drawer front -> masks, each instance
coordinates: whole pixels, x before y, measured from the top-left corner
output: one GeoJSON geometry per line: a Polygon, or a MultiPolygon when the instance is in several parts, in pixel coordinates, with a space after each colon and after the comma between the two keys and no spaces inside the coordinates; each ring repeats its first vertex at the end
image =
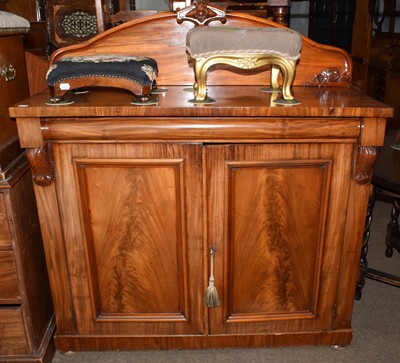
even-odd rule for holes
{"type": "Polygon", "coordinates": [[[23,38],[20,35],[12,36],[1,37],[0,48],[0,67],[4,67],[12,76],[14,68],[15,72],[15,75],[10,77],[6,81],[5,77],[0,77],[0,88],[2,91],[0,101],[0,117],[4,120],[9,121],[8,107],[22,99],[29,96],[29,92],[23,45],[23,38]]]}
{"type": "Polygon", "coordinates": [[[17,304],[21,302],[16,266],[13,253],[12,251],[0,251],[0,309],[2,304],[17,304]]]}
{"type": "Polygon", "coordinates": [[[22,311],[20,307],[10,308],[0,308],[0,361],[1,359],[1,355],[25,355],[30,354],[29,349],[28,343],[25,331],[24,321],[23,320],[22,311]]]}
{"type": "Polygon", "coordinates": [[[6,246],[7,247],[11,246],[10,230],[9,229],[8,220],[6,212],[5,204],[4,195],[0,193],[0,247],[6,246]]]}

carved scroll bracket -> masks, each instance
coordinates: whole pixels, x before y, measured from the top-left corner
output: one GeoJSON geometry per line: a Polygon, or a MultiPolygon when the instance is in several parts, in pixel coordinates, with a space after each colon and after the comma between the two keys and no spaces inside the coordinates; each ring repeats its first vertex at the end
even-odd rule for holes
{"type": "Polygon", "coordinates": [[[197,26],[203,26],[207,25],[213,21],[219,21],[223,24],[225,24],[227,20],[225,14],[225,10],[208,4],[208,1],[200,0],[192,2],[193,4],[182,9],[177,9],[177,21],[179,25],[185,21],[189,21],[193,23],[197,26]]]}
{"type": "Polygon", "coordinates": [[[357,154],[355,158],[354,166],[353,171],[353,178],[358,184],[363,185],[370,183],[372,177],[373,169],[378,153],[378,148],[371,146],[359,146],[357,154]]]}
{"type": "Polygon", "coordinates": [[[39,148],[27,149],[26,153],[31,167],[33,178],[34,183],[41,186],[47,186],[51,184],[54,178],[54,174],[52,166],[52,162],[48,153],[47,148],[43,147],[44,148],[39,148]]]}
{"type": "Polygon", "coordinates": [[[337,86],[344,83],[346,84],[351,81],[351,73],[345,71],[342,75],[337,68],[329,68],[322,71],[318,74],[315,74],[311,81],[305,83],[305,86],[313,87],[326,86],[337,86]]]}

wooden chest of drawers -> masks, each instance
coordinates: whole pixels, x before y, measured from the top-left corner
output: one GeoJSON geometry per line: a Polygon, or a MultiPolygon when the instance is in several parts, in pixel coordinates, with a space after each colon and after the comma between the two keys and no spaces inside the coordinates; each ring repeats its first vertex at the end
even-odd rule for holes
{"type": "Polygon", "coordinates": [[[24,154],[14,160],[8,179],[0,182],[0,361],[37,362],[51,361],[53,351],[52,346],[52,334],[54,330],[53,311],[50,294],[39,225],[30,172],[24,154]]]}
{"type": "Polygon", "coordinates": [[[54,353],[52,338],[54,327],[53,310],[38,218],[31,177],[25,155],[20,146],[15,124],[8,116],[8,106],[28,95],[28,87],[22,43],[22,37],[18,35],[10,36],[0,36],[0,67],[4,70],[0,79],[0,251],[0,362],[50,362],[54,353]]]}
{"type": "Polygon", "coordinates": [[[6,36],[0,36],[0,68],[1,72],[0,81],[0,144],[1,142],[0,150],[4,147],[4,143],[11,138],[16,139],[17,132],[15,122],[10,121],[8,110],[9,106],[18,101],[29,96],[27,74],[25,63],[23,47],[23,39],[22,35],[10,35],[6,36]]]}

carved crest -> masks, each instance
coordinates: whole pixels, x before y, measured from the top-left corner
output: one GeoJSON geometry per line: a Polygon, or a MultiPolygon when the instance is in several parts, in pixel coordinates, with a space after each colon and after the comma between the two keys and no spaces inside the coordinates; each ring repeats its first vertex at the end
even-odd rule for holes
{"type": "Polygon", "coordinates": [[[177,9],[177,21],[179,25],[184,21],[189,21],[193,23],[197,26],[204,26],[208,24],[213,21],[219,21],[224,24],[227,21],[224,9],[209,5],[208,1],[203,0],[193,1],[193,4],[189,6],[182,9],[177,9]]]}

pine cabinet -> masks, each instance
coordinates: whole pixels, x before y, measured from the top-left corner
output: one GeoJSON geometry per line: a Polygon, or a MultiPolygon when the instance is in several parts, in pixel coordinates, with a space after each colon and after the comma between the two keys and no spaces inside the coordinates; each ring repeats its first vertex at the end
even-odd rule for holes
{"type": "Polygon", "coordinates": [[[106,90],[75,97],[80,104],[58,107],[45,106],[46,92],[33,96],[25,107],[14,106],[10,112],[16,118],[22,145],[26,148],[33,174],[57,321],[56,346],[59,350],[246,347],[297,345],[347,345],[352,336],[351,320],[371,170],[378,146],[383,142],[386,118],[391,109],[350,89],[295,89],[302,102],[302,107],[265,107],[270,96],[241,98],[241,94],[258,95],[256,87],[210,87],[210,92],[219,99],[219,106],[194,107],[187,102],[187,93],[179,86],[171,86],[156,108],[121,106],[129,101],[129,94],[106,90]],[[213,307],[205,307],[203,300],[212,276],[220,302],[213,307]]]}

